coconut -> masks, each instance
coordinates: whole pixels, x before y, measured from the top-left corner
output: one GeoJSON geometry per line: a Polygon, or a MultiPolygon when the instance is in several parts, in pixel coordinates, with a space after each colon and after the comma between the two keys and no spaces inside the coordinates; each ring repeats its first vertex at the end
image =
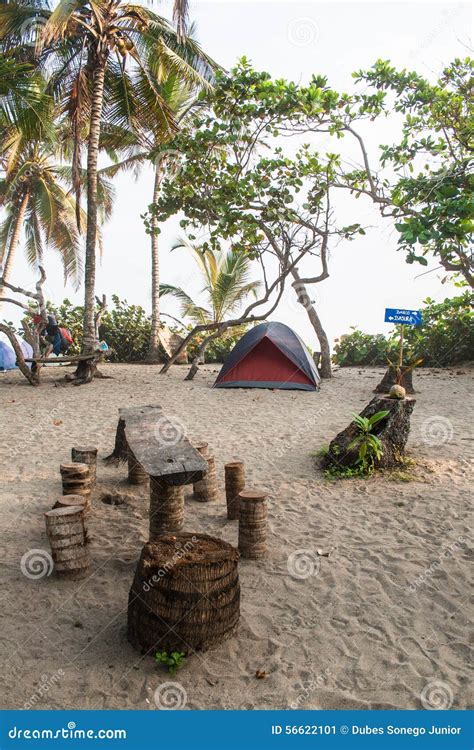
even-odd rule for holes
{"type": "Polygon", "coordinates": [[[391,388],[389,392],[389,396],[390,398],[401,399],[399,400],[405,399],[406,395],[406,391],[405,388],[400,385],[396,384],[394,384],[391,388]]]}

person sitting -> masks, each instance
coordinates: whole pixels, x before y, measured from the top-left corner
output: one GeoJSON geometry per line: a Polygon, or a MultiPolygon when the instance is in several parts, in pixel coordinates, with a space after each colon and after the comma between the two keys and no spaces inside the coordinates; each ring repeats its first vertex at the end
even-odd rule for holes
{"type": "MultiPolygon", "coordinates": [[[[48,356],[52,351],[56,356],[67,355],[71,348],[73,340],[69,331],[67,328],[59,326],[55,317],[53,314],[47,314],[48,321],[43,330],[43,337],[44,343],[48,346],[44,356],[48,356]]],[[[34,319],[35,324],[40,324],[42,320],[41,316],[37,315],[34,319]]]]}

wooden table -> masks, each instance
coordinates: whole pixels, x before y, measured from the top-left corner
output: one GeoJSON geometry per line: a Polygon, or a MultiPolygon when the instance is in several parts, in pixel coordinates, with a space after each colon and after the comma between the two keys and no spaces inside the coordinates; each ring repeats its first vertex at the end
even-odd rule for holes
{"type": "Polygon", "coordinates": [[[175,486],[190,484],[203,478],[207,470],[207,462],[191,444],[184,434],[182,425],[167,418],[160,406],[152,405],[124,408],[119,409],[119,415],[124,424],[127,444],[146,473],[153,478],[159,478],[168,485],[175,486]]]}

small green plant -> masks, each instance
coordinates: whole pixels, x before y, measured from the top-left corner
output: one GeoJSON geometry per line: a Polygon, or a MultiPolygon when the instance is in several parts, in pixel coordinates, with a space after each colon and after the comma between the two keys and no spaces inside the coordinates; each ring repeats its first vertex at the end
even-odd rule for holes
{"type": "Polygon", "coordinates": [[[373,427],[390,413],[386,410],[375,413],[370,417],[363,417],[355,413],[352,414],[354,421],[358,428],[358,433],[348,446],[350,450],[358,448],[358,458],[356,463],[361,469],[361,473],[368,474],[372,473],[375,462],[383,455],[383,449],[381,441],[373,432],[373,427]]]}
{"type": "Polygon", "coordinates": [[[161,652],[156,652],[155,656],[155,660],[159,663],[161,663],[167,666],[169,674],[175,675],[177,671],[183,664],[186,658],[185,653],[175,651],[170,654],[165,651],[161,652]]]}
{"type": "Polygon", "coordinates": [[[352,467],[333,465],[326,468],[323,473],[324,477],[329,480],[342,479],[349,479],[359,477],[364,478],[368,475],[364,471],[362,466],[359,465],[352,467]]]}

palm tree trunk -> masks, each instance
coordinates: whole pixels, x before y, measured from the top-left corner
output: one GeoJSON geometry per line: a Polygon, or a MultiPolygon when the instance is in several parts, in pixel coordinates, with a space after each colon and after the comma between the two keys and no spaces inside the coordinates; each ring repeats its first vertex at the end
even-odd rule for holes
{"type": "Polygon", "coordinates": [[[322,378],[332,378],[331,358],[329,341],[323,327],[320,319],[314,307],[311,302],[306,286],[302,283],[297,269],[293,268],[291,272],[295,280],[293,286],[297,295],[298,301],[306,310],[309,319],[318,339],[321,351],[321,359],[320,374],[322,378]]]}
{"type": "Polygon", "coordinates": [[[95,61],[93,72],[93,86],[87,161],[87,221],[85,267],[85,288],[82,349],[83,353],[89,353],[96,348],[95,312],[96,249],[97,241],[97,215],[98,211],[97,196],[97,169],[103,100],[103,96],[105,72],[105,62],[95,61]]]}
{"type": "MultiPolygon", "coordinates": [[[[14,228],[8,248],[5,248],[6,256],[2,275],[6,282],[10,280],[14,259],[21,235],[26,211],[29,199],[29,194],[27,191],[23,197],[17,214],[14,228]]],[[[4,293],[4,288],[0,283],[0,298],[4,293]]],[[[2,306],[2,303],[0,303],[0,310],[2,306]]]]}
{"type": "MultiPolygon", "coordinates": [[[[151,266],[152,286],[151,290],[152,308],[151,333],[148,353],[147,358],[150,361],[158,361],[159,357],[160,341],[160,298],[159,294],[160,280],[159,257],[159,241],[157,232],[158,224],[157,218],[154,215],[151,222],[152,231],[151,238],[151,266]]],[[[153,204],[157,204],[160,194],[160,189],[161,177],[159,164],[157,162],[155,169],[153,196],[153,204]]]]}

